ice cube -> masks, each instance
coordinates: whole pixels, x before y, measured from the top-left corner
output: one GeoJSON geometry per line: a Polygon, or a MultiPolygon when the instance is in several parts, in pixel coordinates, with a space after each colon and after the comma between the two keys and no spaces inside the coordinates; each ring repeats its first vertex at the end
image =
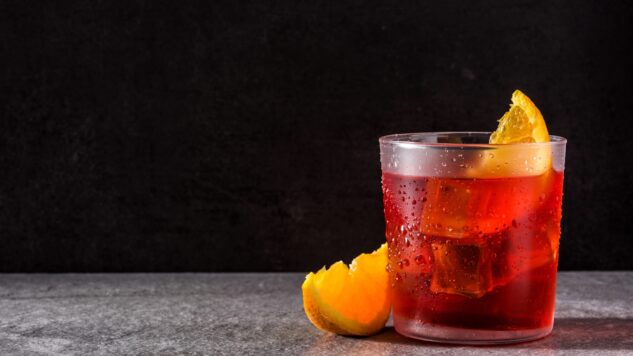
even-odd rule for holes
{"type": "Polygon", "coordinates": [[[441,293],[456,294],[471,297],[481,297],[493,288],[491,263],[488,249],[484,240],[477,241],[468,239],[472,241],[465,242],[460,240],[454,241],[447,240],[445,243],[433,243],[432,247],[434,259],[434,263],[432,279],[430,289],[436,293],[441,293]]]}
{"type": "Polygon", "coordinates": [[[512,227],[498,234],[494,234],[488,238],[488,245],[491,252],[495,257],[492,261],[493,278],[495,287],[503,286],[514,280],[519,275],[532,269],[538,268],[548,263],[554,262],[557,258],[558,244],[558,234],[556,229],[551,229],[548,223],[534,226],[527,221],[514,221],[512,227]]]}
{"type": "Polygon", "coordinates": [[[489,180],[431,179],[427,185],[427,200],[421,212],[420,226],[422,233],[430,235],[457,238],[473,237],[477,235],[494,233],[506,227],[510,223],[515,210],[518,206],[511,192],[512,185],[489,180]]]}

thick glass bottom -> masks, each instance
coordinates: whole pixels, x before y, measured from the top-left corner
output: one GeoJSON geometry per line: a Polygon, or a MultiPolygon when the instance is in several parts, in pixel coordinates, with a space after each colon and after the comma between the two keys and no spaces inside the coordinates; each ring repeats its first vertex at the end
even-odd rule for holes
{"type": "Polygon", "coordinates": [[[470,345],[489,345],[508,344],[525,342],[543,338],[551,333],[553,325],[536,329],[512,330],[493,330],[460,328],[426,323],[422,323],[418,321],[396,318],[394,322],[395,331],[404,336],[421,340],[440,343],[470,345]]]}

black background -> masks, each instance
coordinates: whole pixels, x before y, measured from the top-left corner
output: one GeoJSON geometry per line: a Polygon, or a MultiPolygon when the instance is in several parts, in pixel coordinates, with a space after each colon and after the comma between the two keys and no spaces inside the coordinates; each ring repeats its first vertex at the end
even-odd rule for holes
{"type": "Polygon", "coordinates": [[[631,121],[633,117],[632,5],[624,1],[476,1],[300,2],[286,0],[265,2],[219,1],[118,1],[0,2],[0,271],[303,271],[374,248],[384,240],[377,137],[387,133],[441,130],[493,130],[514,89],[519,87],[539,105],[552,133],[569,138],[565,190],[560,269],[633,269],[631,222],[631,121]]]}

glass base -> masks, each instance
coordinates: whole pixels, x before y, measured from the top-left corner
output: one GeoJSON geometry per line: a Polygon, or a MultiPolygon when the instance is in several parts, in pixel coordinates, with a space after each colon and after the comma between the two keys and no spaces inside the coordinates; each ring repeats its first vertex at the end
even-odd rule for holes
{"type": "Polygon", "coordinates": [[[524,342],[531,341],[545,337],[551,333],[553,325],[544,328],[521,330],[490,330],[459,328],[440,325],[429,324],[411,320],[401,319],[394,323],[395,330],[400,334],[404,336],[421,340],[439,343],[470,345],[493,345],[519,343],[524,342]]]}

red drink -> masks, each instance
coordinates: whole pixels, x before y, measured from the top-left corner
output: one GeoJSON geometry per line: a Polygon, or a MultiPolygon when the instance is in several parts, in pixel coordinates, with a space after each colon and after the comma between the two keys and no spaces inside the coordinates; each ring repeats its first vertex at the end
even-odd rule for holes
{"type": "Polygon", "coordinates": [[[417,338],[416,327],[432,339],[434,327],[442,338],[461,337],[465,330],[478,330],[481,339],[487,338],[486,330],[497,332],[509,331],[505,336],[519,340],[523,334],[513,332],[523,330],[540,331],[542,335],[549,333],[553,320],[561,213],[563,172],[550,169],[540,175],[490,178],[458,178],[409,176],[384,172],[382,178],[387,240],[389,244],[389,265],[392,287],[394,324],[398,331],[417,338]]]}

